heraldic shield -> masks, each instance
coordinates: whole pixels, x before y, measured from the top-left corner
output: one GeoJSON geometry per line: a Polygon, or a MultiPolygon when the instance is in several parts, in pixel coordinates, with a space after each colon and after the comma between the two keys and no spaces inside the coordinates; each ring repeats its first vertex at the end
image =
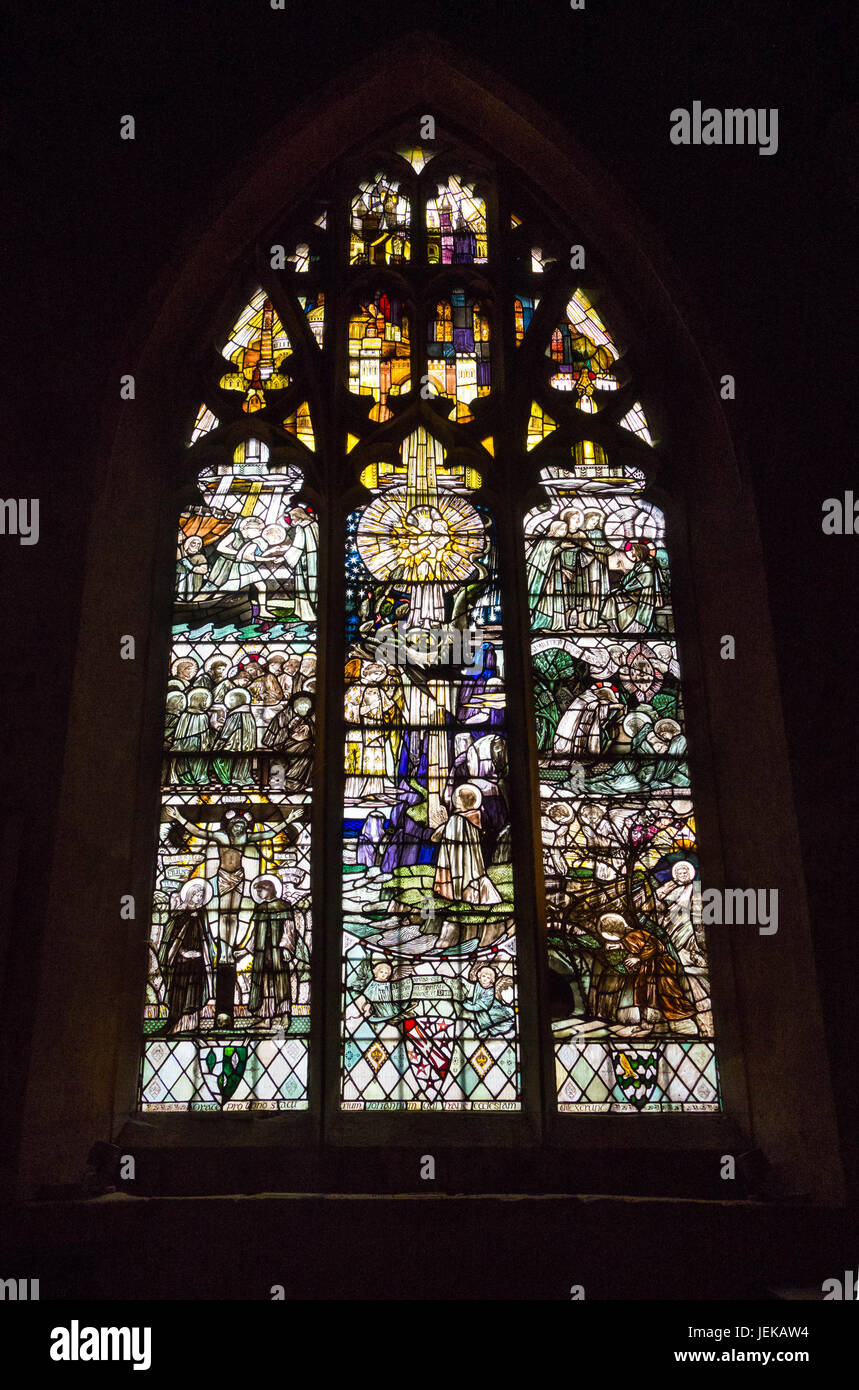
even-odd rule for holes
{"type": "Polygon", "coordinates": [[[411,1018],[404,1019],[404,1031],[407,1055],[411,1072],[417,1083],[418,1090],[431,1102],[436,1099],[449,1072],[452,1059],[454,1035],[453,1020],[446,1018],[411,1018]]]}
{"type": "Polygon", "coordinates": [[[640,1110],[653,1098],[657,1089],[658,1056],[654,1053],[624,1051],[619,1054],[617,1081],[625,1101],[640,1110]]]}

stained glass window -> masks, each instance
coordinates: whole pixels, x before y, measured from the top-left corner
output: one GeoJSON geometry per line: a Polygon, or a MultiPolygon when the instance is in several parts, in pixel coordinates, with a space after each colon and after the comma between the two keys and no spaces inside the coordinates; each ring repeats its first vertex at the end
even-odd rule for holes
{"type": "Polygon", "coordinates": [[[411,365],[408,314],[400,298],[379,288],[371,300],[358,306],[349,318],[349,390],[356,394],[372,396],[375,403],[370,412],[370,419],[377,421],[388,419],[392,413],[388,403],[390,397],[408,390],[410,385],[411,365]]]}
{"type": "Polygon", "coordinates": [[[307,1105],[310,949],[310,815],[316,693],[317,522],[313,509],[299,499],[303,481],[299,468],[273,459],[266,443],[251,437],[237,447],[232,461],[199,471],[200,502],[184,511],[179,526],[170,669],[165,704],[162,804],[149,957],[141,1104],[145,1110],[298,1109],[307,1105]]]}
{"type": "Polygon", "coordinates": [[[382,264],[399,265],[409,260],[411,252],[410,233],[410,211],[408,198],[401,190],[399,180],[379,172],[373,180],[362,183],[352,201],[351,212],[351,243],[350,260],[352,264],[382,264]]]}
{"type": "Polygon", "coordinates": [[[426,208],[427,254],[430,264],[455,265],[483,264],[487,261],[488,247],[485,200],[476,190],[474,186],[453,175],[443,184],[439,184],[434,195],[428,198],[426,208]]]}
{"type": "Polygon", "coordinates": [[[642,495],[643,476],[633,468],[613,468],[603,448],[587,443],[576,449],[577,464],[540,471],[546,502],[527,514],[525,528],[549,953],[558,1107],[564,1112],[719,1109],[706,950],[701,925],[698,857],[663,517],[642,495]]]}
{"type": "Polygon", "coordinates": [[[195,423],[188,444],[194,443],[205,434],[218,426],[219,422],[216,415],[203,403],[199,409],[195,423]]]}
{"type": "Polygon", "coordinates": [[[222,352],[234,367],[222,377],[220,384],[223,389],[244,392],[242,408],[246,413],[255,413],[265,406],[268,393],[289,386],[289,377],[280,371],[280,366],[291,351],[291,345],[271,302],[263,290],[259,290],[238,319],[222,352]]]}
{"type": "Polygon", "coordinates": [[[193,388],[184,435],[198,493],[180,514],[139,1104],[146,1110],[298,1110],[310,1107],[311,1045],[324,1092],[339,1111],[518,1112],[538,1106],[540,1057],[527,1058],[538,1012],[534,981],[518,968],[524,946],[538,955],[549,984],[553,1107],[563,1114],[718,1110],[720,1103],[699,886],[700,875],[665,521],[646,490],[656,438],[609,315],[566,267],[570,233],[549,224],[522,185],[445,138],[421,144],[408,131],[330,177],[252,258],[274,269],[236,316],[226,314],[219,356],[193,388]],[[319,572],[319,507],[330,508],[326,572],[319,572]],[[543,872],[537,888],[516,860],[524,845],[543,872]],[[325,713],[326,744],[317,749],[317,708],[325,713]],[[509,632],[524,633],[525,654],[511,650],[509,632]],[[512,755],[533,734],[536,757],[512,755]]]}
{"type": "Polygon", "coordinates": [[[555,328],[548,351],[554,365],[550,383],[555,389],[574,392],[576,405],[588,414],[599,409],[597,391],[617,390],[617,381],[611,373],[611,365],[618,355],[617,350],[599,318],[581,291],[577,291],[568,303],[565,322],[555,328]]]}
{"type": "Polygon", "coordinates": [[[473,419],[470,403],[477,397],[487,395],[491,386],[490,331],[489,321],[484,304],[457,287],[451,290],[449,298],[439,299],[428,321],[427,342],[427,375],[437,393],[456,402],[456,419],[463,422],[473,419]]]}
{"type": "Polygon", "coordinates": [[[519,1101],[516,965],[501,605],[492,517],[469,496],[474,484],[463,469],[447,466],[442,445],[421,427],[405,438],[398,467],[373,471],[371,501],[348,519],[344,864],[343,1033],[342,1101],[347,1109],[516,1109],[519,1101]]]}

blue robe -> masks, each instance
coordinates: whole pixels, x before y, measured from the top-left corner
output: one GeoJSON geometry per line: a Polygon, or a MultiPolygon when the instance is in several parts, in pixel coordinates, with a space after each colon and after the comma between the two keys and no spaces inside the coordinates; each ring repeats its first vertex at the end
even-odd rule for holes
{"type": "Polygon", "coordinates": [[[496,999],[494,989],[483,986],[475,980],[473,993],[470,1000],[462,1003],[462,1010],[473,1015],[475,1030],[479,1036],[504,1034],[512,1025],[515,1017],[513,1009],[496,999]]]}

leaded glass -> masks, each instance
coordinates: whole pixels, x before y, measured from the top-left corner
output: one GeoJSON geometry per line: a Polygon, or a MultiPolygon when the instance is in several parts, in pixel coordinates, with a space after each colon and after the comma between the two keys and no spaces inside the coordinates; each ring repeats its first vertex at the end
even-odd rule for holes
{"type": "Polygon", "coordinates": [[[598,316],[582,292],[577,290],[567,305],[565,322],[555,328],[547,351],[554,364],[551,385],[558,390],[574,392],[576,405],[587,413],[594,413],[599,407],[596,391],[616,391],[618,384],[610,369],[618,354],[617,349],[598,316]]]}
{"type": "Polygon", "coordinates": [[[311,929],[310,878],[310,818],[316,688],[317,523],[313,509],[298,499],[303,480],[298,467],[272,461],[268,445],[253,437],[237,447],[231,464],[205,467],[199,474],[200,501],[180,517],[170,668],[165,704],[162,808],[150,942],[141,1097],[142,1109],[296,1109],[306,1107],[311,929]]]}
{"type": "Polygon", "coordinates": [[[362,183],[351,204],[351,235],[350,264],[399,265],[409,260],[411,253],[409,200],[401,188],[398,180],[383,173],[378,173],[374,180],[362,183]]]}
{"type": "Polygon", "coordinates": [[[194,386],[188,411],[202,401],[185,438],[201,498],[180,515],[164,726],[161,800],[139,1102],[144,1110],[302,1110],[309,1105],[312,799],[326,826],[325,865],[314,869],[339,973],[336,998],[326,1000],[338,1054],[316,1060],[342,1111],[521,1111],[520,1015],[537,1008],[517,965],[517,947],[537,941],[540,886],[513,861],[512,840],[542,848],[556,1106],[567,1113],[718,1110],[719,1101],[687,734],[663,515],[645,493],[658,450],[621,343],[607,329],[594,285],[571,273],[576,232],[553,227],[527,191],[443,134],[438,142],[403,126],[387,154],[376,146],[358,183],[352,162],[260,241],[250,262],[264,278],[220,343],[222,361],[194,386]],[[504,634],[501,577],[527,631],[537,766],[507,756],[510,732],[526,733],[530,702],[504,634]],[[326,728],[343,713],[343,742],[316,752],[318,610],[334,616],[323,636],[326,728]],[[328,574],[319,576],[317,499],[333,505],[327,528],[328,574]]]}
{"type": "Polygon", "coordinates": [[[427,256],[430,264],[453,265],[485,264],[488,258],[488,242],[485,201],[472,184],[452,175],[442,184],[438,184],[435,195],[428,198],[426,206],[427,256]]]}
{"type": "Polygon", "coordinates": [[[398,296],[378,289],[371,301],[360,304],[349,318],[349,389],[355,394],[372,396],[375,403],[368,415],[372,421],[389,419],[392,413],[388,399],[409,389],[411,373],[409,318],[398,296]]]}
{"type": "Polygon", "coordinates": [[[514,333],[517,346],[522,342],[531,322],[535,310],[540,301],[538,297],[524,295],[514,300],[514,333]]]}
{"type": "Polygon", "coordinates": [[[303,444],[311,452],[315,451],[315,436],[311,416],[309,402],[305,401],[299,404],[294,412],[283,420],[283,427],[303,444]]]}
{"type": "Polygon", "coordinates": [[[324,346],[324,319],[325,313],[324,292],[320,291],[317,295],[298,296],[298,302],[306,314],[314,339],[320,349],[324,346]]]}
{"type": "Polygon", "coordinates": [[[216,416],[204,403],[200,406],[188,445],[196,443],[199,438],[218,426],[219,422],[216,416]]]}
{"type": "Polygon", "coordinates": [[[471,402],[489,393],[491,383],[490,333],[489,318],[481,301],[470,297],[462,287],[451,289],[449,298],[440,299],[428,321],[427,334],[427,371],[429,380],[437,393],[456,402],[455,418],[461,423],[472,419],[471,402]]]}
{"type": "Polygon", "coordinates": [[[494,526],[487,510],[470,499],[470,470],[446,466],[443,446],[421,427],[404,440],[399,465],[364,473],[374,497],[348,520],[344,863],[343,1030],[342,1106],[347,1109],[516,1110],[520,1098],[513,887],[510,842],[504,659],[494,526]]]}
{"type": "Polygon", "coordinates": [[[416,173],[420,174],[428,162],[434,157],[435,151],[419,146],[398,147],[397,153],[411,164],[416,173]]]}
{"type": "Polygon", "coordinates": [[[263,409],[267,402],[267,392],[283,389],[289,385],[289,377],[280,371],[281,364],[293,349],[270,300],[263,290],[259,290],[242,312],[222,350],[223,356],[233,364],[234,370],[225,374],[219,383],[223,389],[244,392],[242,410],[248,413],[254,413],[263,409]]]}
{"type": "Polygon", "coordinates": [[[604,448],[585,442],[575,447],[573,468],[553,466],[540,473],[547,501],[527,514],[525,529],[552,1007],[558,1107],[563,1111],[715,1110],[719,1104],[706,950],[701,924],[698,857],[667,555],[662,514],[642,497],[642,474],[635,468],[612,468],[604,448]]]}

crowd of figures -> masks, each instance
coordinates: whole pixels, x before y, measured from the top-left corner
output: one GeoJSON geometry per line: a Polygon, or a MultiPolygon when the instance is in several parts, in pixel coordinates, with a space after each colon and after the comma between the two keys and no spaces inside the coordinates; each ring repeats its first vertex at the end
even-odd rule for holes
{"type": "MultiPolygon", "coordinates": [[[[532,513],[525,523],[537,737],[540,760],[543,859],[548,914],[551,1006],[563,1097],[587,1107],[576,1079],[577,1057],[599,1039],[627,1040],[713,1037],[701,910],[692,802],[687,800],[689,784],[679,669],[673,638],[668,558],[661,515],[638,495],[632,482],[629,490],[587,499],[572,494],[532,513]]],[[[632,1066],[623,1050],[611,1053],[615,1067],[632,1066]]]]}
{"type": "Polygon", "coordinates": [[[211,785],[246,787],[256,784],[254,755],[262,751],[275,756],[267,760],[268,786],[295,793],[309,788],[313,764],[316,657],[312,652],[300,656],[276,651],[236,658],[216,653],[201,663],[195,656],[180,656],[174,660],[166,695],[165,748],[168,755],[165,781],[169,784],[201,787],[211,785]]]}
{"type": "Polygon", "coordinates": [[[403,443],[406,479],[386,488],[355,518],[353,551],[347,558],[349,577],[344,712],[345,752],[343,1104],[351,1105],[519,1105],[514,909],[510,835],[510,797],[500,608],[491,520],[468,499],[464,482],[445,469],[443,448],[421,429],[403,443]],[[475,644],[438,642],[440,634],[476,629],[475,644]]]}
{"type": "Polygon", "coordinates": [[[416,865],[434,865],[433,892],[443,899],[479,905],[501,901],[485,871],[486,866],[510,863],[509,795],[503,688],[498,674],[495,644],[486,640],[469,669],[448,694],[452,712],[436,701],[434,726],[409,727],[403,722],[407,698],[400,672],[377,661],[352,660],[347,669],[346,805],[378,800],[386,804],[384,809],[374,807],[364,818],[357,841],[356,863],[388,874],[416,865]]]}
{"type": "Polygon", "coordinates": [[[149,997],[150,1036],[185,1036],[212,1032],[289,1030],[295,1005],[306,1006],[309,987],[310,898],[309,891],[309,791],[312,781],[317,658],[311,647],[315,617],[316,525],[309,511],[274,492],[260,495],[261,515],[194,513],[183,519],[183,528],[200,525],[200,534],[179,533],[175,618],[179,619],[165,698],[163,806],[150,952],[149,997]],[[246,618],[258,623],[285,620],[295,625],[288,642],[262,630],[254,639],[242,634],[246,618]],[[249,804],[240,791],[264,786],[269,800],[249,804]],[[183,789],[203,794],[199,801],[177,793],[183,789]],[[271,598],[280,600],[280,614],[268,609],[271,598]],[[188,615],[194,604],[202,606],[198,619],[188,615]]]}
{"type": "Polygon", "coordinates": [[[680,839],[688,846],[691,836],[688,803],[666,803],[661,807],[554,798],[543,803],[543,839],[553,969],[566,979],[569,991],[555,991],[555,1017],[583,1016],[592,1022],[584,1030],[606,1030],[620,1036],[646,1036],[651,1033],[711,1035],[712,1030],[700,916],[700,888],[695,850],[675,847],[680,839]]]}
{"type": "Polygon", "coordinates": [[[379,1028],[392,1046],[394,1024],[407,1030],[405,1046],[412,1061],[417,1095],[430,1101],[449,1061],[453,1037],[471,1037],[474,1050],[481,1040],[515,1038],[510,798],[504,692],[496,644],[486,636],[470,665],[434,679],[432,670],[390,667],[374,656],[367,660],[356,646],[346,669],[346,814],[363,813],[353,825],[354,864],[361,873],[354,889],[347,872],[344,905],[348,925],[352,914],[383,917],[380,928],[351,939],[346,958],[347,1035],[371,1048],[379,1028]]]}
{"type": "Polygon", "coordinates": [[[529,540],[527,550],[528,588],[532,630],[642,632],[656,629],[671,630],[669,558],[662,542],[643,538],[610,540],[606,534],[606,519],[601,509],[566,506],[556,515],[552,512],[537,536],[529,540]]]}
{"type": "Polygon", "coordinates": [[[547,762],[563,770],[574,763],[583,765],[584,789],[597,796],[688,787],[689,780],[685,762],[686,738],[682,729],[679,672],[672,642],[621,642],[611,639],[589,639],[587,643],[558,639],[540,639],[534,647],[534,681],[538,747],[547,762]]]}
{"type": "MultiPolygon", "coordinates": [[[[189,609],[213,601],[223,605],[246,596],[250,615],[255,620],[277,617],[268,605],[276,596],[298,621],[314,621],[317,578],[317,523],[308,508],[298,505],[268,522],[258,515],[228,517],[217,525],[214,542],[197,533],[180,533],[177,561],[176,601],[189,609]]],[[[211,525],[211,514],[204,519],[211,525]]],[[[199,518],[189,517],[189,524],[199,518]]]]}

